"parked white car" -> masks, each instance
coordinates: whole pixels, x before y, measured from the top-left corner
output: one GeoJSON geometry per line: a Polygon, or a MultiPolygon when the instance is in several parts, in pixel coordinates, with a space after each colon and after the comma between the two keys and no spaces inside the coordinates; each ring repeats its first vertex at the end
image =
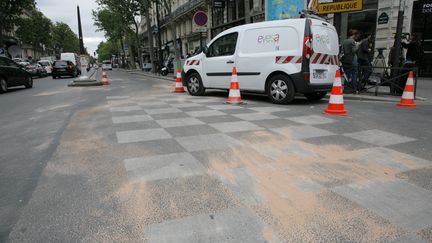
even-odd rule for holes
{"type": "Polygon", "coordinates": [[[52,64],[54,64],[50,61],[48,60],[41,60],[38,62],[47,72],[47,74],[51,74],[52,72],[52,64]]]}
{"type": "Polygon", "coordinates": [[[103,60],[102,68],[104,69],[111,70],[113,69],[112,64],[113,63],[109,60],[105,60],[104,62],[103,60]]]}
{"type": "Polygon", "coordinates": [[[239,26],[227,30],[217,35],[201,53],[186,60],[182,73],[185,86],[191,95],[203,95],[206,88],[229,89],[232,67],[236,66],[240,89],[267,94],[271,101],[275,103],[288,103],[292,101],[296,93],[301,93],[311,100],[318,100],[324,97],[331,88],[338,65],[338,57],[339,49],[338,36],[334,26],[322,20],[311,18],[301,18],[276,21],[270,21],[239,26]]]}

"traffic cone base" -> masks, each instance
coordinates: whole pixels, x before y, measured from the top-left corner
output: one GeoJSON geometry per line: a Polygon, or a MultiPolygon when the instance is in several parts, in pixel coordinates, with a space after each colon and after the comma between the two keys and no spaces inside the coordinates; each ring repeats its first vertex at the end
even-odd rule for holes
{"type": "Polygon", "coordinates": [[[343,96],[343,91],[341,79],[340,75],[340,71],[339,68],[336,72],[336,74],[332,89],[330,98],[328,106],[324,111],[324,114],[345,116],[349,113],[346,109],[345,111],[343,96]]]}
{"type": "Polygon", "coordinates": [[[232,72],[232,79],[230,85],[229,95],[227,101],[224,103],[229,104],[239,105],[244,104],[241,99],[240,89],[239,84],[237,78],[237,72],[235,67],[233,67],[232,72]]]}
{"type": "Polygon", "coordinates": [[[180,65],[177,70],[176,82],[175,83],[175,88],[174,92],[177,93],[181,93],[185,92],[183,85],[182,78],[181,79],[181,74],[180,65]]]}
{"type": "Polygon", "coordinates": [[[397,107],[402,107],[415,108],[416,106],[414,99],[414,90],[415,90],[413,78],[414,76],[413,71],[410,71],[409,74],[400,102],[397,105],[397,107]]]}

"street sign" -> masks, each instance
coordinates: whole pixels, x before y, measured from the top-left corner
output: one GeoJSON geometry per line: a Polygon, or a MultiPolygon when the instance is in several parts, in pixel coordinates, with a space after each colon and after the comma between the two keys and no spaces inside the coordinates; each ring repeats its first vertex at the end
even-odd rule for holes
{"type": "Polygon", "coordinates": [[[207,30],[208,17],[206,12],[202,11],[198,11],[194,14],[193,18],[194,28],[194,32],[206,32],[207,30]]]}
{"type": "Polygon", "coordinates": [[[329,3],[325,3],[319,4],[318,13],[321,14],[325,14],[341,12],[353,11],[362,10],[363,8],[363,1],[361,0],[352,0],[348,1],[342,1],[329,3]]]}
{"type": "Polygon", "coordinates": [[[389,17],[387,13],[385,12],[384,12],[380,14],[378,18],[378,24],[387,24],[389,20],[389,17]]]}
{"type": "Polygon", "coordinates": [[[422,13],[425,14],[432,14],[432,1],[425,1],[424,3],[423,1],[422,8],[422,13]]]}
{"type": "Polygon", "coordinates": [[[225,8],[225,1],[223,0],[214,0],[213,3],[213,8],[225,8]]]}

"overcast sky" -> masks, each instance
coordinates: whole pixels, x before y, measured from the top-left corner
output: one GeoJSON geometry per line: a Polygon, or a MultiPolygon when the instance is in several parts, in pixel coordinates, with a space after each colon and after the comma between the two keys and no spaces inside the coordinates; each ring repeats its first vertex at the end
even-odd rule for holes
{"type": "Polygon", "coordinates": [[[98,5],[94,0],[67,0],[69,1],[61,0],[36,0],[37,6],[44,15],[49,18],[53,22],[64,22],[68,24],[74,32],[78,35],[78,27],[76,6],[79,5],[80,7],[81,20],[84,39],[84,44],[90,54],[93,55],[93,53],[96,49],[98,44],[102,41],[105,40],[103,32],[96,32],[96,28],[93,24],[92,11],[97,9],[98,5]]]}

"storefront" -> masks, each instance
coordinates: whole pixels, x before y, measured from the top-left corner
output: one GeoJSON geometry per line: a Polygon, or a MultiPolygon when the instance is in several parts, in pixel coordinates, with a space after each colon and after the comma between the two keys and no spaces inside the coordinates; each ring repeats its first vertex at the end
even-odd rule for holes
{"type": "Polygon", "coordinates": [[[432,1],[430,0],[428,1],[418,1],[414,2],[413,10],[412,27],[412,33],[421,33],[422,41],[422,45],[424,53],[422,59],[419,64],[419,75],[422,76],[432,77],[432,27],[431,29],[432,23],[432,1]]]}
{"type": "MultiPolygon", "coordinates": [[[[376,23],[377,18],[378,0],[365,0],[363,1],[338,1],[340,2],[332,1],[324,1],[323,5],[334,6],[327,11],[332,11],[332,9],[341,11],[331,14],[331,19],[340,36],[340,42],[348,38],[349,32],[351,30],[357,30],[361,36],[367,33],[371,33],[375,37],[377,24],[376,23]],[[336,5],[337,2],[339,6],[336,5]]],[[[320,10],[324,8],[321,6],[320,10]]]]}

